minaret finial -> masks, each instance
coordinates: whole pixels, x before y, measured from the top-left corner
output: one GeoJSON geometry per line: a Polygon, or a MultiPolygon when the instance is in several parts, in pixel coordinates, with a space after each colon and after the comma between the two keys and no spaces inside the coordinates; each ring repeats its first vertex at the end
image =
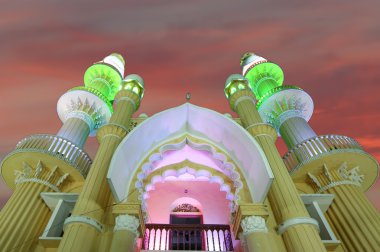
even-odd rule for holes
{"type": "Polygon", "coordinates": [[[191,98],[191,94],[192,93],[188,92],[186,94],[186,101],[189,102],[191,98]]]}

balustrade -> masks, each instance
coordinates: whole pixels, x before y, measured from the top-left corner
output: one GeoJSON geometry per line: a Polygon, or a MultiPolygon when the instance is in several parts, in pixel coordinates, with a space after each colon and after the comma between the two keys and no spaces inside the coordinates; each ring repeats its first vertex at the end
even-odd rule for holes
{"type": "Polygon", "coordinates": [[[159,250],[163,251],[168,250],[187,250],[216,251],[233,251],[233,247],[229,225],[213,225],[199,224],[195,225],[191,224],[186,225],[170,224],[145,224],[146,231],[143,240],[143,250],[159,250]]]}

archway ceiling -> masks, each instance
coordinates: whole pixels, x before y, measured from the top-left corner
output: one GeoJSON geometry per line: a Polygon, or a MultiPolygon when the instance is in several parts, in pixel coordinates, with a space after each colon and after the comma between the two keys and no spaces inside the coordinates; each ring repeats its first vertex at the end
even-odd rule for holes
{"type": "Polygon", "coordinates": [[[166,142],[168,142],[172,139],[177,139],[184,135],[190,135],[211,143],[216,146],[229,156],[239,167],[247,183],[254,202],[262,202],[265,198],[273,179],[273,175],[263,152],[255,140],[239,125],[231,119],[217,112],[187,103],[177,107],[166,110],[155,115],[147,119],[132,131],[127,136],[120,144],[115,153],[111,163],[107,178],[116,201],[120,202],[126,199],[130,186],[135,173],[147,156],[151,154],[154,149],[166,142]]]}

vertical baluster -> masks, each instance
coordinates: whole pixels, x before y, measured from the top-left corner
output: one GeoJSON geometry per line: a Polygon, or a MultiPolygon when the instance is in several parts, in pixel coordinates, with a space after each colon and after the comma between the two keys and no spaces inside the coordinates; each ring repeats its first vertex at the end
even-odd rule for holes
{"type": "Polygon", "coordinates": [[[152,242],[150,249],[153,250],[155,249],[155,227],[152,227],[150,237],[151,235],[151,244],[152,242]]]}
{"type": "Polygon", "coordinates": [[[160,231],[158,245],[158,250],[161,250],[161,241],[163,234],[162,236],[163,229],[157,229],[157,231],[160,231]]]}
{"type": "Polygon", "coordinates": [[[145,250],[149,250],[149,240],[150,234],[149,236],[150,230],[147,228],[146,228],[144,236],[144,241],[143,239],[144,244],[143,245],[145,250]]]}
{"type": "Polygon", "coordinates": [[[177,248],[175,249],[179,250],[179,233],[177,229],[176,232],[176,238],[177,248]]]}
{"type": "Polygon", "coordinates": [[[223,230],[223,236],[224,242],[223,240],[224,251],[229,251],[229,248],[227,242],[228,242],[227,238],[227,234],[228,230],[229,229],[225,228],[223,230]]]}
{"type": "Polygon", "coordinates": [[[213,251],[217,251],[214,249],[216,248],[215,244],[214,233],[214,229],[212,229],[211,232],[212,236],[210,237],[212,237],[213,251]]]}
{"type": "Polygon", "coordinates": [[[206,237],[206,249],[205,247],[206,251],[210,251],[209,247],[208,234],[208,230],[207,229],[203,230],[205,231],[206,237]]]}
{"type": "Polygon", "coordinates": [[[166,247],[165,245],[166,248],[164,249],[169,250],[169,242],[171,230],[169,228],[166,233],[166,247]]]}

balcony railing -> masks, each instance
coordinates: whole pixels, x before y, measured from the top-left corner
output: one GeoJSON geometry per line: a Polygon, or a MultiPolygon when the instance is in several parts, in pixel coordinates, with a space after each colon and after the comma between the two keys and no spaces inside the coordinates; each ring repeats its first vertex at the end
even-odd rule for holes
{"type": "Polygon", "coordinates": [[[288,170],[292,172],[298,170],[301,165],[311,159],[322,154],[323,154],[337,150],[348,149],[352,149],[356,150],[363,151],[361,145],[355,140],[351,138],[345,136],[337,135],[323,135],[312,138],[306,140],[297,145],[292,149],[285,154],[283,158],[284,162],[288,169],[288,170]]]}
{"type": "Polygon", "coordinates": [[[146,224],[146,229],[143,240],[143,250],[159,250],[163,251],[168,250],[174,250],[215,251],[233,251],[233,247],[229,225],[202,225],[204,224],[196,225],[192,224],[187,225],[167,224],[146,224]]]}
{"type": "Polygon", "coordinates": [[[39,152],[46,153],[57,158],[62,160],[66,162],[75,168],[85,177],[86,177],[92,162],[89,156],[79,147],[67,140],[55,135],[39,134],[27,137],[20,141],[16,146],[16,152],[29,151],[34,151],[39,152]]]}

